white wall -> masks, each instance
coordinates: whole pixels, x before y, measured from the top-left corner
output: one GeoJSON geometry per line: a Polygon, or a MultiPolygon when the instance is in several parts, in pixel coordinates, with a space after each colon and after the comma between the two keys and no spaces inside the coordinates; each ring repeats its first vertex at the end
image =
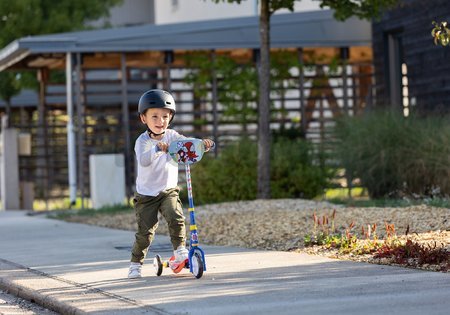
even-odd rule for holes
{"type": "MultiPolygon", "coordinates": [[[[95,27],[101,27],[107,24],[117,27],[131,25],[136,25],[152,23],[159,24],[163,24],[205,20],[229,18],[249,16],[254,16],[259,15],[258,0],[243,0],[241,4],[222,2],[217,4],[210,0],[124,0],[122,5],[114,7],[110,10],[110,17],[101,19],[88,24],[95,27]]],[[[294,12],[300,12],[318,10],[320,9],[318,1],[312,0],[303,0],[299,1],[295,1],[294,12]]],[[[284,9],[276,12],[276,14],[284,13],[288,13],[289,10],[284,9]]]]}
{"type": "MultiPolygon", "coordinates": [[[[108,23],[115,27],[125,26],[145,24],[154,23],[154,0],[124,0],[122,5],[114,7],[110,9],[110,17],[101,19],[94,22],[88,24],[95,27],[101,27],[108,23]]],[[[170,2],[169,0],[165,1],[170,2]]]]}
{"type": "MultiPolygon", "coordinates": [[[[217,4],[210,0],[155,0],[155,24],[162,24],[206,20],[250,16],[254,16],[259,14],[259,10],[257,6],[258,0],[250,0],[242,1],[241,4],[222,2],[217,4]]],[[[295,12],[316,10],[320,9],[319,4],[313,0],[295,1],[295,12]]],[[[291,12],[288,10],[279,10],[276,14],[291,12]]]]}

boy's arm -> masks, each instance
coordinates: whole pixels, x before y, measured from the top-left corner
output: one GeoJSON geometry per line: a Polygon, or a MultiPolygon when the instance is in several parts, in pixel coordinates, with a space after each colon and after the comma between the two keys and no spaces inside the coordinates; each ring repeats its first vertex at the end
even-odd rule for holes
{"type": "Polygon", "coordinates": [[[137,160],[140,165],[146,167],[144,166],[149,166],[152,162],[154,160],[164,153],[162,152],[158,152],[158,146],[153,144],[151,141],[143,141],[142,139],[138,139],[136,142],[135,147],[135,151],[137,160]]]}

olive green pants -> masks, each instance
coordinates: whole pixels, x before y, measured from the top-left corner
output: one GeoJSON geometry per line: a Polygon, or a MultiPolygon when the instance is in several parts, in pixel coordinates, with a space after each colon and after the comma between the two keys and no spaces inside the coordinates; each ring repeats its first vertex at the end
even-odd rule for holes
{"type": "Polygon", "coordinates": [[[154,237],[155,232],[158,226],[158,213],[160,212],[167,222],[173,248],[176,249],[181,245],[185,246],[186,238],[185,219],[181,202],[179,198],[179,188],[173,188],[162,192],[156,197],[140,195],[136,193],[134,199],[134,206],[138,227],[137,233],[135,235],[135,240],[132,251],[131,262],[143,263],[154,237]]]}

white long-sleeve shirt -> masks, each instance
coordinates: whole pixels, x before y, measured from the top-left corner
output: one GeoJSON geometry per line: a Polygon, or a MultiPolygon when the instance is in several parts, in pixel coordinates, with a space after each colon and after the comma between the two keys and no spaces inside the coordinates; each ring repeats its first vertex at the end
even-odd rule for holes
{"type": "Polygon", "coordinates": [[[156,147],[157,143],[161,142],[165,142],[169,144],[173,141],[180,139],[185,138],[173,129],[167,129],[162,139],[160,140],[155,140],[150,137],[147,131],[141,134],[137,139],[135,143],[135,151],[137,162],[137,167],[136,190],[138,194],[149,196],[157,196],[160,192],[177,186],[178,182],[178,164],[172,160],[169,154],[161,151],[157,152],[156,147]]]}

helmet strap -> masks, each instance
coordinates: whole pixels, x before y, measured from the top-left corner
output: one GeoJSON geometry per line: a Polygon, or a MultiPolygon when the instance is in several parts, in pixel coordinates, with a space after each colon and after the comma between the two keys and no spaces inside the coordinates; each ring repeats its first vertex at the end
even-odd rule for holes
{"type": "Polygon", "coordinates": [[[161,133],[158,134],[153,132],[150,128],[147,128],[147,131],[151,139],[152,137],[152,135],[159,136],[165,134],[165,131],[161,133]]]}

